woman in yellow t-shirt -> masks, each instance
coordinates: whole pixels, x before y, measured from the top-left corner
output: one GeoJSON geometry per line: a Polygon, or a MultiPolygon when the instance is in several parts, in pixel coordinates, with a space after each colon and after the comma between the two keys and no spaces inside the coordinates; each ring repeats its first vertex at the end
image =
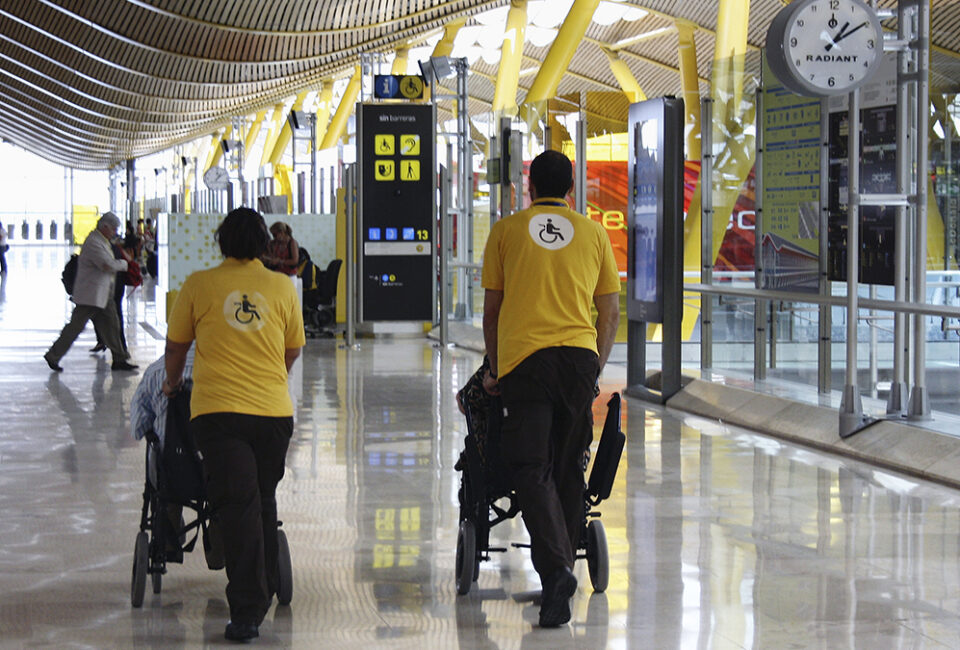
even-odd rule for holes
{"type": "Polygon", "coordinates": [[[225,258],[219,266],[191,274],[184,283],[169,318],[165,355],[166,377],[162,390],[171,397],[181,386],[184,361],[191,344],[196,345],[191,402],[191,431],[202,454],[207,483],[207,496],[222,532],[228,585],[226,591],[231,617],[224,632],[227,639],[242,641],[258,637],[258,628],[277,590],[277,526],[276,487],[284,473],[285,457],[293,428],[293,406],[287,386],[287,374],[305,342],[302,315],[293,283],[285,276],[266,269],[260,260],[270,239],[262,215],[247,207],[230,211],[214,235],[225,258]]]}

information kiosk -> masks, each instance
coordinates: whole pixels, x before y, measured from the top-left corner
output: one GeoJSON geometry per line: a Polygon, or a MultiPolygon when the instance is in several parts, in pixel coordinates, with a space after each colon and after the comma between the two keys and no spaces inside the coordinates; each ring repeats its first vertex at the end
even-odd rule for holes
{"type": "Polygon", "coordinates": [[[664,97],[633,104],[629,108],[629,146],[627,306],[628,326],[627,395],[661,403],[680,390],[683,260],[683,153],[684,109],[682,99],[664,97]],[[662,323],[662,370],[659,379],[646,374],[646,335],[648,323],[662,323]]]}
{"type": "Polygon", "coordinates": [[[435,153],[436,113],[432,104],[369,103],[358,105],[358,179],[357,240],[359,248],[358,292],[359,318],[361,322],[384,321],[435,321],[437,312],[436,188],[435,153]]]}

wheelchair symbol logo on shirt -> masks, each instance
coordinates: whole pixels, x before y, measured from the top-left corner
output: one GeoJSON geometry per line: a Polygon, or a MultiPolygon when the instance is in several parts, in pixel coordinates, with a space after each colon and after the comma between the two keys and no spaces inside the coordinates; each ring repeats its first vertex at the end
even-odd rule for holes
{"type": "Polygon", "coordinates": [[[574,236],[574,226],[567,218],[557,214],[542,213],[533,216],[529,223],[529,233],[534,242],[539,246],[551,250],[559,250],[568,245],[574,236]]]}
{"type": "Polygon", "coordinates": [[[240,331],[251,332],[260,330],[266,323],[265,319],[268,310],[266,298],[258,292],[249,292],[235,291],[227,296],[223,306],[223,313],[227,324],[240,331]]]}

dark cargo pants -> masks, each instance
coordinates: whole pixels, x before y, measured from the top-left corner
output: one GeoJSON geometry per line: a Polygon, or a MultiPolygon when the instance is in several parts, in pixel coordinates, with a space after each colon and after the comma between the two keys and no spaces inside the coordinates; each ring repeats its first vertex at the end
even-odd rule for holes
{"type": "Polygon", "coordinates": [[[226,592],[232,622],[260,624],[277,590],[277,559],[278,553],[276,487],[284,474],[286,454],[293,428],[293,417],[269,417],[232,413],[214,413],[199,416],[191,421],[191,427],[198,449],[202,453],[204,470],[207,477],[207,496],[219,525],[223,540],[225,565],[228,581],[226,592]]]}
{"type": "Polygon", "coordinates": [[[592,404],[599,367],[597,354],[588,349],[571,347],[555,347],[539,350],[499,380],[505,413],[502,438],[502,454],[509,466],[525,524],[530,535],[532,562],[542,579],[564,565],[572,570],[582,530],[585,504],[584,491],[583,455],[592,440],[592,404]]]}

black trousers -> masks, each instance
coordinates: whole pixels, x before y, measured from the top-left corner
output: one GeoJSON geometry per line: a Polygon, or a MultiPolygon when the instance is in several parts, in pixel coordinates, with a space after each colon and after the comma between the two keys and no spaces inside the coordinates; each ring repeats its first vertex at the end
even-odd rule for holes
{"type": "Polygon", "coordinates": [[[232,622],[260,624],[270,606],[277,587],[277,509],[275,495],[276,487],[284,474],[286,454],[293,428],[293,417],[267,417],[233,413],[213,413],[199,416],[191,421],[191,428],[200,451],[207,480],[207,497],[213,509],[213,516],[219,523],[224,545],[224,557],[228,582],[226,593],[232,622]]]}
{"type": "Polygon", "coordinates": [[[502,437],[502,454],[510,468],[523,518],[531,539],[531,555],[534,566],[541,578],[564,566],[572,569],[583,526],[585,508],[583,458],[592,438],[592,405],[599,366],[597,355],[587,348],[556,347],[539,350],[499,380],[505,412],[502,437]]]}

